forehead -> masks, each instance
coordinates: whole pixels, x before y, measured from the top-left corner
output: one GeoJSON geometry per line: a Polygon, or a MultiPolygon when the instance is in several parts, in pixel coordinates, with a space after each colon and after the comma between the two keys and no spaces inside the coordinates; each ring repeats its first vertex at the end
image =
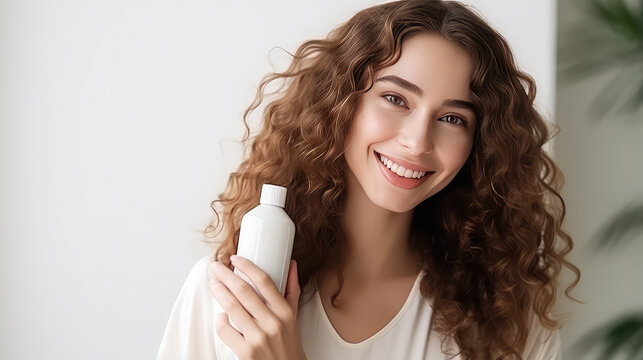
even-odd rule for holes
{"type": "Polygon", "coordinates": [[[473,61],[466,51],[457,45],[436,34],[419,33],[421,34],[414,34],[403,40],[400,59],[394,64],[375,73],[375,79],[388,75],[396,75],[417,85],[423,90],[423,97],[431,98],[438,97],[442,99],[455,98],[471,101],[471,95],[469,87],[470,78],[473,67],[473,61]]]}

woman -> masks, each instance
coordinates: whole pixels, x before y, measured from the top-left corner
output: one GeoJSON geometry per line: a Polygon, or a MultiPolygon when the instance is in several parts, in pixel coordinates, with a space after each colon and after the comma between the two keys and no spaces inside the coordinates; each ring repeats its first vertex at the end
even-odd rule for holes
{"type": "Polygon", "coordinates": [[[555,302],[558,276],[563,265],[577,274],[565,294],[578,282],[579,270],[564,258],[572,250],[572,238],[561,228],[566,206],[560,195],[560,170],[541,148],[551,137],[547,123],[533,106],[536,88],[533,78],[517,69],[507,42],[467,7],[452,1],[397,1],[365,9],[331,32],[326,39],[302,43],[287,71],[264,77],[254,102],[244,113],[244,118],[263,101],[263,88],[273,80],[284,79],[286,88],[266,109],[263,129],[252,139],[251,153],[230,177],[225,191],[212,204],[216,217],[205,232],[213,240],[224,230],[214,254],[196,264],[175,304],[158,358],[217,358],[226,344],[241,359],[442,359],[552,359],[560,358],[559,322],[550,313],[555,302]],[[264,273],[245,258],[233,259],[242,215],[257,205],[263,182],[288,187],[286,210],[297,228],[285,299],[264,273]],[[236,266],[254,282],[266,303],[230,270],[236,266]]]}

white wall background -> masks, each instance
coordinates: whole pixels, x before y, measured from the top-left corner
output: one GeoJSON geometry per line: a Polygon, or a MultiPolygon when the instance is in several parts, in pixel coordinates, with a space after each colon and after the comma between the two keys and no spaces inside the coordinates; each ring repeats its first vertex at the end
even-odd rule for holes
{"type": "MultiPolygon", "coordinates": [[[[0,247],[2,290],[0,309],[0,359],[149,359],[155,356],[172,304],[192,264],[208,252],[200,233],[212,214],[209,204],[223,189],[228,175],[240,161],[240,147],[220,140],[239,140],[243,133],[241,114],[252,99],[261,76],[272,69],[268,51],[277,45],[293,53],[298,44],[311,37],[322,37],[333,27],[350,18],[356,11],[382,1],[352,0],[255,2],[220,1],[106,1],[0,1],[0,247]]],[[[537,80],[539,105],[549,119],[553,115],[556,7],[554,1],[477,0],[464,2],[475,6],[510,41],[520,65],[537,80]]],[[[270,54],[273,63],[283,64],[286,57],[279,49],[270,54]]]]}

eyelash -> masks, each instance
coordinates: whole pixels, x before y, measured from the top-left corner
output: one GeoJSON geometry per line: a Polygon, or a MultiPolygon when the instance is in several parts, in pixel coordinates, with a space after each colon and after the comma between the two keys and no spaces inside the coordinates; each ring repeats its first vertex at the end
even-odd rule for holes
{"type": "MultiPolygon", "coordinates": [[[[460,120],[461,122],[462,123],[458,124],[452,122],[446,121],[449,124],[456,126],[463,126],[467,123],[461,117],[453,115],[447,115],[442,118],[449,117],[453,117],[460,120]]],[[[395,103],[387,99],[387,97],[393,97],[398,99],[402,101],[403,103],[403,100],[398,96],[390,94],[389,94],[381,96],[384,98],[390,103],[395,106],[401,107],[405,107],[403,106],[395,103]]]]}

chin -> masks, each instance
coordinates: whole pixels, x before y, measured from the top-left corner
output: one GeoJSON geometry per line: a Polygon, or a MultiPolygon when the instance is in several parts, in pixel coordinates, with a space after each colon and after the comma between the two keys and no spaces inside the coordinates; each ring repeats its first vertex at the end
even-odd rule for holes
{"type": "Polygon", "coordinates": [[[390,201],[390,198],[385,199],[381,199],[375,198],[368,196],[374,204],[384,209],[386,209],[392,212],[400,213],[404,213],[413,210],[419,203],[412,202],[390,201]]]}

